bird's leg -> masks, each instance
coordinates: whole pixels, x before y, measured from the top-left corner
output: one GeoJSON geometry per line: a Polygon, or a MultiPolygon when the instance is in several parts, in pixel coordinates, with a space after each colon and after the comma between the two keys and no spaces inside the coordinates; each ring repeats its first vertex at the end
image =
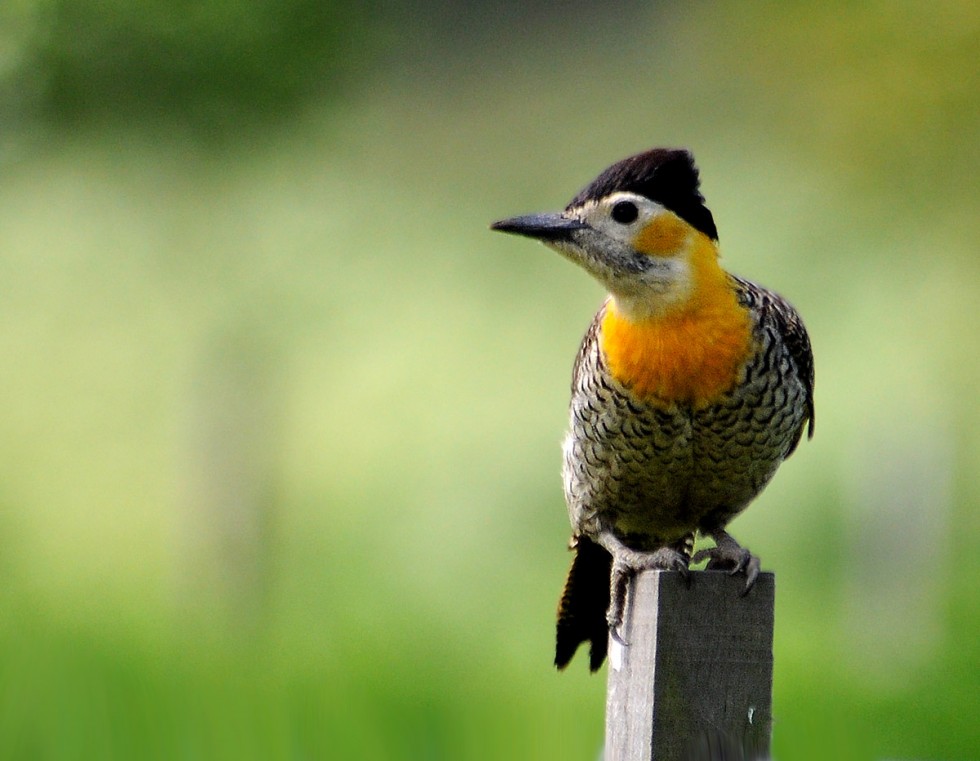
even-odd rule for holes
{"type": "Polygon", "coordinates": [[[617,558],[613,563],[610,581],[610,604],[606,616],[610,634],[613,640],[621,645],[627,644],[622,637],[620,630],[624,616],[628,586],[632,573],[631,569],[617,558]]]}
{"type": "Polygon", "coordinates": [[[692,559],[693,564],[708,559],[706,570],[728,570],[731,576],[743,571],[746,576],[746,584],[743,595],[748,593],[754,585],[760,572],[761,566],[760,559],[738,544],[732,536],[722,529],[709,532],[709,534],[716,543],[714,547],[698,551],[692,559]]]}
{"type": "Polygon", "coordinates": [[[607,532],[598,536],[598,542],[613,556],[613,561],[610,579],[610,605],[606,615],[611,637],[617,642],[625,645],[621,632],[625,612],[629,583],[632,578],[637,572],[648,569],[656,569],[678,571],[687,579],[690,554],[686,551],[689,546],[687,537],[673,544],[664,546],[649,552],[640,551],[629,548],[617,537],[607,532]]]}

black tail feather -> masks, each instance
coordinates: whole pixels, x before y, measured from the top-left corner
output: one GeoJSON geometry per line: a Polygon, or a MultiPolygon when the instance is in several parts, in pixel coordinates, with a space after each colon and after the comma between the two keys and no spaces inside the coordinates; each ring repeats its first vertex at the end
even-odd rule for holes
{"type": "Polygon", "coordinates": [[[564,670],[581,644],[588,641],[590,645],[590,671],[597,671],[606,657],[609,631],[606,617],[609,601],[612,558],[607,550],[583,536],[574,537],[571,546],[575,553],[558,607],[555,666],[564,670]]]}

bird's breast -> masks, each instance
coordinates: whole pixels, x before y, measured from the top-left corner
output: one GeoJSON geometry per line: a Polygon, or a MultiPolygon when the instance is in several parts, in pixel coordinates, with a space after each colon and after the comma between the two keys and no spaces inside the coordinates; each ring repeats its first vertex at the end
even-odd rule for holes
{"type": "Polygon", "coordinates": [[[711,404],[736,384],[742,367],[753,350],[752,318],[730,289],[719,289],[717,293],[702,294],[693,307],[639,321],[632,321],[618,311],[613,300],[607,306],[600,330],[600,346],[612,376],[639,398],[652,403],[689,405],[696,409],[711,404]]]}

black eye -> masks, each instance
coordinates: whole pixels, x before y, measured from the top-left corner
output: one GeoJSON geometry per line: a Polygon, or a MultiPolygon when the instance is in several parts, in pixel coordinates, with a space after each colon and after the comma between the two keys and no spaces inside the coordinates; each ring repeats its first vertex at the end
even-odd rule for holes
{"type": "Polygon", "coordinates": [[[621,224],[629,224],[636,220],[638,216],[638,211],[637,207],[634,203],[627,201],[620,201],[614,205],[611,211],[611,216],[613,220],[621,224]]]}

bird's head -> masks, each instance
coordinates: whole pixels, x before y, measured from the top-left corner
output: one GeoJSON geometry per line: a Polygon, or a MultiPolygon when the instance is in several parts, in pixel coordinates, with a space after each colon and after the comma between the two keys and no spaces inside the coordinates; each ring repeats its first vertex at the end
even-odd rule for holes
{"type": "Polygon", "coordinates": [[[627,158],[606,169],[568,204],[564,211],[514,217],[493,223],[492,229],[536,238],[584,268],[606,287],[624,313],[640,319],[662,314],[690,302],[704,276],[722,273],[717,262],[717,230],[699,189],[699,178],[691,153],[685,150],[659,148],[627,158]]]}

